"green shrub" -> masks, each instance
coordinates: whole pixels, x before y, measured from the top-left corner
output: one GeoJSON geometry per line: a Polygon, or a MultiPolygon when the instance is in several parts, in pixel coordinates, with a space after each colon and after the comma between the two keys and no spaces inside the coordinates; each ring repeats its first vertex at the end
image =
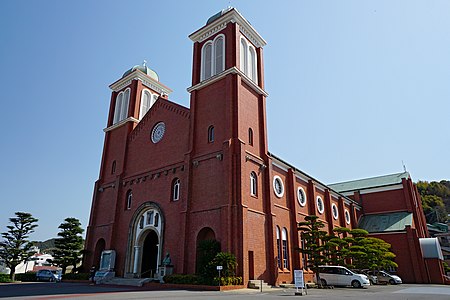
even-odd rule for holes
{"type": "Polygon", "coordinates": [[[9,274],[0,274],[0,283],[6,283],[11,282],[9,274]]]}
{"type": "MultiPolygon", "coordinates": [[[[230,276],[226,276],[228,277],[220,277],[221,281],[220,285],[222,286],[235,285],[242,285],[242,277],[230,276]]],[[[215,277],[214,280],[214,285],[218,285],[218,277],[215,277]]]]}
{"type": "Polygon", "coordinates": [[[226,277],[234,277],[235,275],[235,270],[237,266],[237,263],[235,255],[231,253],[227,252],[219,252],[209,264],[210,268],[214,269],[214,276],[217,275],[217,266],[222,266],[223,268],[221,271],[221,276],[226,277]]]}
{"type": "Polygon", "coordinates": [[[26,272],[28,273],[24,273],[16,274],[15,276],[15,280],[17,281],[28,282],[32,282],[37,281],[36,278],[36,272],[26,272]]]}
{"type": "Polygon", "coordinates": [[[164,281],[165,283],[182,284],[190,284],[194,285],[203,284],[200,277],[196,275],[188,274],[171,274],[173,275],[168,275],[164,276],[164,281]]]}
{"type": "Polygon", "coordinates": [[[206,240],[200,241],[197,247],[196,273],[201,276],[207,278],[213,278],[216,274],[216,268],[209,263],[214,259],[214,258],[220,251],[220,243],[216,240],[212,239],[210,240],[206,240]]]}
{"type": "Polygon", "coordinates": [[[90,274],[88,273],[67,273],[62,276],[62,280],[89,280],[90,278],[90,274]]]}

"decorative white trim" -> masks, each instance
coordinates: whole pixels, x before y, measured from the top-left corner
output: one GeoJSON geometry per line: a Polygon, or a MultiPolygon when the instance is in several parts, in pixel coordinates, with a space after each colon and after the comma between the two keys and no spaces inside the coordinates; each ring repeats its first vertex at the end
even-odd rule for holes
{"type": "Polygon", "coordinates": [[[335,220],[337,220],[339,216],[339,213],[337,205],[334,203],[332,203],[331,206],[332,215],[335,220]]]}
{"type": "Polygon", "coordinates": [[[295,177],[301,180],[306,183],[308,183],[310,179],[310,178],[307,177],[300,173],[296,172],[295,175],[295,177]]]}
{"type": "Polygon", "coordinates": [[[263,47],[267,44],[266,42],[253,27],[237,10],[233,8],[228,12],[211,23],[206,25],[202,28],[188,36],[194,42],[201,42],[207,39],[216,33],[225,28],[228,23],[237,23],[239,26],[241,32],[257,47],[263,47]]]}
{"type": "Polygon", "coordinates": [[[273,187],[275,195],[279,198],[283,197],[285,188],[284,189],[284,185],[283,181],[280,176],[276,175],[273,178],[273,187]],[[276,181],[280,181],[279,182],[281,186],[282,191],[279,193],[277,192],[276,185],[275,186],[276,181]]]}
{"type": "Polygon", "coordinates": [[[324,213],[324,203],[323,199],[319,196],[317,196],[316,199],[316,206],[319,213],[322,214],[324,213]],[[322,209],[319,208],[319,207],[319,199],[322,207],[322,209]]]}
{"type": "Polygon", "coordinates": [[[302,188],[304,187],[298,187],[297,190],[297,199],[300,206],[304,207],[306,205],[307,199],[306,193],[304,189],[302,188]],[[303,203],[300,198],[300,193],[302,193],[303,197],[303,203]]]}
{"type": "Polygon", "coordinates": [[[288,168],[278,163],[279,162],[272,161],[272,165],[277,167],[281,169],[286,172],[288,172],[288,168]]]}
{"type": "Polygon", "coordinates": [[[125,119],[120,121],[119,122],[104,129],[103,130],[105,133],[112,130],[117,128],[120,127],[128,122],[133,122],[138,123],[139,121],[139,120],[133,117],[129,117],[125,119]]]}
{"type": "Polygon", "coordinates": [[[235,67],[232,67],[228,69],[205,80],[204,80],[197,84],[186,89],[190,93],[195,90],[198,90],[207,86],[225,77],[226,75],[231,74],[236,74],[240,75],[244,82],[252,88],[255,92],[266,97],[268,96],[268,93],[262,89],[254,82],[249,78],[241,71],[235,67]]]}
{"type": "Polygon", "coordinates": [[[156,81],[141,71],[137,69],[123,78],[120,79],[109,86],[112,90],[116,92],[129,85],[134,80],[140,80],[144,85],[160,94],[169,94],[173,91],[169,88],[156,81]]]}
{"type": "Polygon", "coordinates": [[[323,192],[325,192],[325,187],[321,186],[320,183],[317,183],[315,186],[317,189],[323,192]]]}

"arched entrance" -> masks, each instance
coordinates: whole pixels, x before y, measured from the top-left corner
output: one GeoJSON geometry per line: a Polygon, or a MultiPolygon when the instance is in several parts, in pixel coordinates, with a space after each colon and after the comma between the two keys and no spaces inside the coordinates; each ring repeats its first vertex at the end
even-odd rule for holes
{"type": "Polygon", "coordinates": [[[141,276],[141,278],[153,278],[157,271],[158,263],[159,238],[157,234],[154,230],[149,230],[147,234],[143,243],[142,250],[141,276]]]}
{"type": "Polygon", "coordinates": [[[105,250],[105,240],[102,238],[100,238],[97,242],[95,247],[93,261],[93,266],[96,266],[94,267],[99,268],[100,266],[100,261],[102,252],[105,250]]]}

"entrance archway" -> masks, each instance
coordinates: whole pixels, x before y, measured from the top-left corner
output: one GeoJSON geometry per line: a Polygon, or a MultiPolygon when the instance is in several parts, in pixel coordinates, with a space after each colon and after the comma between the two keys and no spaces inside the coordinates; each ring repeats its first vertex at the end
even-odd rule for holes
{"type": "Polygon", "coordinates": [[[149,230],[147,234],[143,243],[141,270],[141,278],[153,278],[155,273],[157,272],[158,262],[159,239],[157,233],[153,230],[149,230]]]}
{"type": "Polygon", "coordinates": [[[97,242],[95,247],[93,261],[93,266],[96,266],[94,267],[99,268],[100,266],[100,261],[102,252],[105,250],[105,240],[102,238],[100,238],[97,242]]]}

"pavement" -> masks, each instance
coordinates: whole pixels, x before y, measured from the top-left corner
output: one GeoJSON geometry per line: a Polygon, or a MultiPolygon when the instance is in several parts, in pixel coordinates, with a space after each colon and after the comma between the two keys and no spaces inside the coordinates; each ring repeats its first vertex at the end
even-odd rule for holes
{"type": "Polygon", "coordinates": [[[295,289],[289,288],[274,288],[269,291],[262,292],[252,289],[245,289],[219,292],[209,291],[165,290],[151,291],[144,288],[101,285],[91,285],[87,283],[63,283],[26,283],[0,284],[0,299],[79,299],[87,300],[94,299],[103,299],[107,300],[122,299],[179,299],[186,300],[203,299],[207,300],[224,299],[238,300],[245,299],[284,299],[288,298],[301,299],[326,299],[341,300],[356,299],[373,300],[377,299],[408,300],[430,299],[435,300],[450,300],[450,286],[438,285],[419,285],[405,284],[393,286],[373,286],[363,289],[344,288],[324,289],[309,289],[306,296],[295,296],[295,289]]]}

